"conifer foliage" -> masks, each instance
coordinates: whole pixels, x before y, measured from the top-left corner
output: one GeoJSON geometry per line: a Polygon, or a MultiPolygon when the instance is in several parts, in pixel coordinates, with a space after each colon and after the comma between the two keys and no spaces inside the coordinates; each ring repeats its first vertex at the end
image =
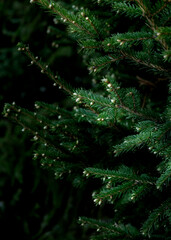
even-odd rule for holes
{"type": "MultiPolygon", "coordinates": [[[[169,239],[170,231],[169,225],[171,218],[170,210],[171,206],[171,201],[169,197],[169,183],[171,176],[171,150],[170,141],[171,137],[170,80],[171,70],[170,66],[171,58],[171,28],[170,24],[171,8],[171,0],[150,1],[146,0],[107,0],[65,1],[31,0],[30,3],[34,3],[39,5],[67,27],[68,38],[72,41],[76,41],[83,61],[87,66],[93,81],[92,87],[88,89],[74,87],[56,73],[50,70],[50,67],[31,52],[31,44],[18,43],[18,50],[27,55],[33,65],[37,65],[41,72],[52,80],[54,87],[59,87],[72,102],[70,106],[63,107],[56,103],[50,104],[43,102],[35,102],[35,112],[19,107],[15,103],[5,105],[4,115],[21,126],[23,131],[28,131],[32,137],[35,145],[34,159],[39,160],[41,165],[45,168],[51,169],[57,179],[68,178],[74,186],[81,187],[94,178],[102,180],[101,188],[95,190],[92,194],[93,202],[103,208],[109,204],[113,213],[96,219],[81,215],[78,222],[85,227],[97,230],[92,233],[91,239],[169,239]]],[[[57,42],[62,40],[56,38],[57,42]]]]}

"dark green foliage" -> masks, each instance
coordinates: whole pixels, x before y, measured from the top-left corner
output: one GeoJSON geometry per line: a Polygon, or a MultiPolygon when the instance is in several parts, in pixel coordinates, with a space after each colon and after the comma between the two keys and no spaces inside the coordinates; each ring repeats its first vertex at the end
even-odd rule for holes
{"type": "MultiPolygon", "coordinates": [[[[154,3],[145,0],[127,1],[92,1],[93,5],[89,5],[91,1],[85,1],[84,4],[80,1],[68,1],[60,2],[44,0],[32,0],[50,13],[59,21],[68,26],[69,40],[70,45],[75,39],[81,49],[83,61],[88,67],[89,71],[93,77],[92,85],[72,87],[68,79],[64,79],[51,71],[47,63],[34,56],[28,45],[22,43],[18,44],[18,50],[26,54],[31,60],[31,64],[37,65],[40,69],[41,73],[46,74],[65,95],[66,104],[47,104],[43,102],[35,102],[35,112],[18,106],[14,103],[5,105],[4,115],[21,126],[23,130],[29,132],[34,142],[34,158],[46,169],[50,170],[56,178],[67,179],[75,186],[79,187],[80,195],[93,179],[87,180],[83,177],[95,177],[92,196],[96,205],[100,205],[100,209],[94,214],[90,208],[87,213],[87,217],[80,217],[80,223],[86,225],[84,237],[94,239],[169,239],[170,235],[169,223],[170,219],[170,210],[169,186],[171,171],[170,165],[171,155],[170,134],[171,130],[170,97],[170,34],[171,36],[169,17],[171,7],[170,1],[158,1],[154,3]],[[96,190],[99,186],[99,178],[103,180],[103,185],[100,190],[96,190]],[[98,233],[92,232],[87,228],[97,229],[98,233]],[[110,211],[104,211],[109,207],[110,211]]],[[[66,29],[58,27],[57,32],[64,30],[60,37],[66,36],[66,29]]],[[[85,194],[89,197],[91,193],[88,188],[85,194]]]]}

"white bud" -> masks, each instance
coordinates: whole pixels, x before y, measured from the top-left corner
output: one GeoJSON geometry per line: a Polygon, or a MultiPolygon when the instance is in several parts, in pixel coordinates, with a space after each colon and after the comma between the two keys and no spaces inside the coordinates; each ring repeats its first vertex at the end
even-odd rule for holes
{"type": "Polygon", "coordinates": [[[31,65],[35,62],[31,61],[31,65]]]}
{"type": "Polygon", "coordinates": [[[32,138],[36,141],[39,139],[37,138],[39,137],[35,136],[32,138]]]}
{"type": "Polygon", "coordinates": [[[112,44],[108,43],[107,42],[107,46],[110,46],[112,44]]]}
{"type": "Polygon", "coordinates": [[[25,128],[24,128],[20,131],[24,132],[25,130],[25,128]]]}
{"type": "Polygon", "coordinates": [[[117,101],[115,99],[111,99],[111,102],[114,103],[117,101]]]}
{"type": "Polygon", "coordinates": [[[18,51],[21,51],[23,49],[19,48],[18,47],[18,51]]]}
{"type": "Polygon", "coordinates": [[[76,102],[78,102],[82,99],[78,98],[77,97],[76,102]]]}
{"type": "Polygon", "coordinates": [[[57,83],[53,83],[53,86],[57,86],[57,83]]]}
{"type": "Polygon", "coordinates": [[[95,102],[90,102],[90,105],[93,105],[94,103],[95,102]]]}
{"type": "Polygon", "coordinates": [[[60,115],[59,114],[58,119],[61,119],[62,116],[60,115]]]}
{"type": "Polygon", "coordinates": [[[112,86],[112,84],[110,83],[107,85],[110,89],[112,86]]]}
{"type": "Polygon", "coordinates": [[[44,126],[43,129],[47,129],[47,126],[44,126]]]}
{"type": "Polygon", "coordinates": [[[37,104],[35,104],[35,108],[37,109],[41,107],[37,104]]]}
{"type": "Polygon", "coordinates": [[[15,105],[15,102],[12,102],[12,105],[15,105]]]}
{"type": "Polygon", "coordinates": [[[108,81],[105,77],[104,79],[103,77],[102,82],[106,82],[107,84],[108,81]]]}
{"type": "Polygon", "coordinates": [[[42,68],[41,73],[44,73],[44,70],[42,68]]]}
{"type": "Polygon", "coordinates": [[[89,20],[89,18],[87,17],[84,19],[89,20]]]}

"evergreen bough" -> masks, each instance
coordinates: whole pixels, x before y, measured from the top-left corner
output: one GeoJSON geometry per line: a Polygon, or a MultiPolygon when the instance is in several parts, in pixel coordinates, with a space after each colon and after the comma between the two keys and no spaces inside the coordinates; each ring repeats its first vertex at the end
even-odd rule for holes
{"type": "Polygon", "coordinates": [[[18,43],[18,50],[26,54],[31,60],[31,64],[37,65],[41,72],[46,75],[53,81],[53,85],[66,92],[66,98],[70,98],[72,106],[61,107],[56,104],[49,104],[42,102],[35,102],[35,112],[19,107],[14,103],[5,105],[4,115],[21,126],[23,131],[28,131],[33,138],[35,145],[34,159],[38,159],[43,167],[51,170],[57,178],[67,177],[75,186],[82,187],[86,182],[86,178],[93,177],[102,180],[102,188],[92,193],[95,204],[100,205],[112,204],[115,209],[111,217],[106,215],[98,219],[79,217],[80,224],[98,230],[92,234],[91,239],[170,239],[170,231],[169,224],[171,217],[170,209],[171,203],[169,196],[169,184],[171,176],[171,148],[170,144],[171,134],[171,122],[170,94],[171,90],[170,77],[171,71],[170,67],[171,57],[171,29],[170,25],[171,7],[170,0],[149,1],[145,0],[126,0],[68,1],[60,2],[45,0],[33,0],[29,2],[38,4],[58,20],[67,25],[68,37],[72,41],[77,41],[84,59],[84,63],[88,65],[89,71],[96,80],[90,89],[76,89],[60,77],[57,73],[53,73],[48,65],[34,56],[27,44],[18,43]],[[153,97],[152,90],[160,87],[161,81],[164,88],[165,97],[161,93],[157,98],[153,97]]]}

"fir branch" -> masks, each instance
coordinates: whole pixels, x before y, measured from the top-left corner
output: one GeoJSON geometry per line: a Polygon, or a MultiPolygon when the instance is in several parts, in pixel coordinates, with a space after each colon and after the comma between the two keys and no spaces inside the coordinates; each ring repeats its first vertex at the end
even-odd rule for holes
{"type": "Polygon", "coordinates": [[[58,76],[53,74],[49,68],[49,66],[43,63],[39,60],[38,61],[38,57],[35,57],[30,50],[29,47],[21,43],[18,43],[18,49],[19,51],[23,51],[31,60],[31,64],[35,64],[41,69],[41,73],[44,73],[51,79],[55,82],[54,85],[54,86],[59,85],[60,89],[62,88],[63,89],[68,93],[69,93],[71,96],[73,91],[72,89],[69,85],[62,80],[58,76]]]}
{"type": "Polygon", "coordinates": [[[161,1],[158,1],[153,9],[154,12],[150,15],[153,17],[158,14],[166,8],[168,7],[169,1],[163,1],[165,2],[161,1]]]}
{"type": "MultiPolygon", "coordinates": [[[[147,7],[144,3],[143,0],[135,0],[139,6],[141,10],[144,17],[145,17],[149,24],[149,27],[155,32],[157,32],[158,28],[158,26],[157,26],[151,13],[147,7]]],[[[160,39],[156,38],[157,42],[158,40],[162,46],[165,50],[168,50],[169,48],[165,40],[164,39],[160,39]]]]}
{"type": "Polygon", "coordinates": [[[158,223],[161,219],[167,210],[171,207],[171,203],[169,199],[167,200],[161,204],[161,206],[154,210],[153,211],[149,216],[147,220],[144,223],[141,230],[143,235],[148,236],[146,235],[150,236],[153,231],[159,227],[158,223]]]}
{"type": "Polygon", "coordinates": [[[89,176],[93,175],[94,177],[101,178],[104,180],[106,179],[113,182],[118,181],[120,182],[125,181],[134,181],[137,183],[147,184],[154,185],[155,183],[155,178],[150,178],[147,176],[141,175],[143,176],[137,176],[137,175],[133,173],[132,169],[129,168],[125,166],[121,166],[118,170],[108,170],[93,168],[86,168],[84,171],[84,175],[89,176]]]}
{"type": "Polygon", "coordinates": [[[100,192],[100,193],[93,195],[94,200],[95,204],[100,205],[102,204],[104,200],[106,200],[110,201],[114,198],[119,197],[124,194],[127,193],[133,189],[138,183],[135,181],[131,180],[131,181],[124,182],[124,183],[119,185],[115,187],[111,187],[111,189],[102,189],[100,192]]]}
{"type": "Polygon", "coordinates": [[[129,17],[134,18],[140,17],[141,18],[142,16],[140,8],[134,4],[132,4],[124,2],[115,2],[110,4],[112,4],[112,7],[117,13],[124,14],[129,17]]]}
{"type": "Polygon", "coordinates": [[[97,231],[102,231],[114,234],[114,236],[118,236],[126,238],[133,238],[138,236],[139,234],[138,230],[134,227],[131,225],[126,225],[114,223],[110,223],[110,222],[107,223],[103,221],[99,221],[91,218],[81,217],[79,218],[79,222],[82,226],[87,225],[91,227],[91,228],[95,228],[99,230],[97,231]]]}
{"type": "Polygon", "coordinates": [[[99,39],[99,33],[96,27],[98,24],[97,18],[95,21],[95,17],[91,16],[90,15],[88,11],[81,11],[80,13],[76,14],[74,14],[69,11],[60,5],[60,4],[53,1],[52,0],[50,4],[47,0],[34,0],[32,1],[38,4],[45,9],[48,9],[49,12],[54,15],[61,18],[58,19],[61,20],[65,23],[69,24],[71,33],[74,33],[75,31],[80,34],[83,35],[83,38],[87,38],[87,34],[90,37],[98,37],[99,39]],[[88,14],[88,16],[85,15],[88,14]]]}
{"type": "Polygon", "coordinates": [[[166,184],[166,185],[170,183],[169,182],[171,179],[171,162],[168,162],[166,169],[157,180],[156,185],[157,189],[163,188],[161,187],[166,184]]]}

